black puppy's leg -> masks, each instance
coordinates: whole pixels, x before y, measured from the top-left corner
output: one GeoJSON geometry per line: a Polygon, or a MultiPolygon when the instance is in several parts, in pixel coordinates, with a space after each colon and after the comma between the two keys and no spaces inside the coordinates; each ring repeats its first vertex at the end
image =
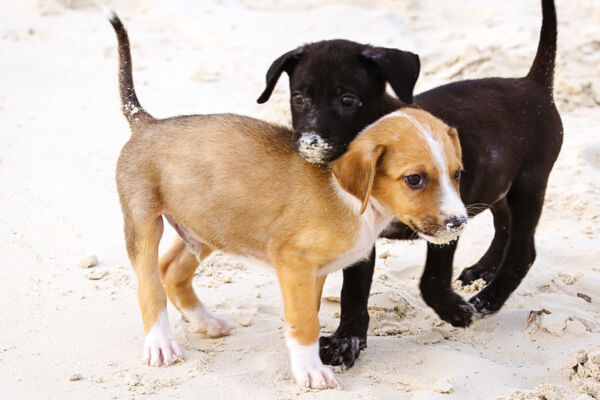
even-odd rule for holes
{"type": "Polygon", "coordinates": [[[375,248],[373,248],[369,258],[355,264],[343,270],[343,284],[341,294],[341,307],[340,324],[335,333],[330,336],[320,338],[320,357],[323,363],[331,365],[343,365],[348,368],[352,367],[361,350],[367,347],[367,332],[369,321],[369,316],[367,306],[375,265],[375,248]]]}
{"type": "Polygon", "coordinates": [[[469,326],[472,321],[473,307],[469,304],[459,295],[453,292],[451,287],[453,258],[457,244],[456,240],[448,244],[441,246],[428,243],[427,258],[424,272],[421,278],[420,285],[421,293],[425,302],[438,314],[441,319],[456,327],[464,327],[469,326]]]}
{"type": "Polygon", "coordinates": [[[512,221],[509,241],[505,257],[492,282],[469,300],[480,313],[487,314],[493,313],[498,311],[512,292],[516,289],[528,271],[535,259],[534,233],[541,213],[544,199],[545,186],[536,190],[531,184],[531,179],[526,183],[518,186],[514,185],[508,195],[508,202],[512,221]]]}
{"type": "Polygon", "coordinates": [[[473,265],[464,269],[458,278],[463,284],[467,285],[480,278],[488,283],[492,280],[497,269],[502,262],[506,248],[508,244],[510,228],[510,213],[506,196],[491,207],[493,217],[495,232],[491,245],[481,259],[473,265]]]}

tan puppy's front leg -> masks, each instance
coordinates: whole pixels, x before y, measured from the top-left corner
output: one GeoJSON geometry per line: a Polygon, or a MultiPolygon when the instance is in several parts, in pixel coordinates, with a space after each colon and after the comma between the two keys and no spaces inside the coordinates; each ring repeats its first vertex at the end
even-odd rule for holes
{"type": "Polygon", "coordinates": [[[139,225],[126,222],[125,228],[128,252],[138,281],[138,299],[141,310],[145,334],[145,340],[143,358],[146,364],[154,366],[169,365],[179,358],[183,357],[182,351],[171,333],[166,308],[166,296],[159,277],[158,264],[158,246],[163,228],[162,218],[158,217],[139,225]]]}
{"type": "Polygon", "coordinates": [[[190,251],[184,241],[178,237],[168,252],[160,258],[159,265],[161,273],[161,280],[172,303],[182,314],[185,319],[190,322],[192,331],[203,333],[210,337],[221,337],[229,334],[233,328],[233,324],[224,317],[214,313],[207,309],[198,298],[193,288],[192,283],[194,273],[201,261],[213,252],[212,248],[205,244],[198,244],[199,251],[196,255],[190,251]]]}
{"type": "Polygon", "coordinates": [[[317,314],[320,310],[323,288],[327,275],[318,275],[316,278],[316,294],[317,314]]]}
{"type": "Polygon", "coordinates": [[[292,373],[298,384],[308,388],[326,388],[337,383],[331,370],[323,365],[319,356],[319,326],[317,306],[317,295],[318,287],[316,273],[316,268],[301,265],[293,266],[288,262],[284,265],[280,264],[276,266],[284,302],[284,315],[286,326],[286,340],[290,355],[292,373]]]}

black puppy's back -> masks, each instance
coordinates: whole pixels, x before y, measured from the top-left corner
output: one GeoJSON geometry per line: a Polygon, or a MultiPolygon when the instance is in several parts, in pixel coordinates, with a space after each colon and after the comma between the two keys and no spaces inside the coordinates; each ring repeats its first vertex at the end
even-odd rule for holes
{"type": "Polygon", "coordinates": [[[542,0],[543,20],[537,52],[529,72],[523,78],[489,78],[460,81],[441,86],[415,96],[415,105],[437,116],[458,130],[463,149],[465,173],[461,186],[461,195],[466,204],[479,203],[494,204],[498,199],[498,193],[506,193],[512,181],[522,168],[535,165],[534,174],[548,174],[557,157],[562,143],[562,123],[553,99],[553,82],[556,48],[557,24],[555,8],[553,0],[542,0]],[[488,172],[495,180],[486,179],[488,172]]]}

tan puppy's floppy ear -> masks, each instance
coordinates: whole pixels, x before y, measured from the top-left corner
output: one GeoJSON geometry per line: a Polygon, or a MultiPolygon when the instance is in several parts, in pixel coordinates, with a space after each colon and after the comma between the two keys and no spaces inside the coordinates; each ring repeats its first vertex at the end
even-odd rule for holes
{"type": "Polygon", "coordinates": [[[335,162],[333,169],[333,175],[337,182],[343,189],[357,198],[362,202],[360,214],[364,212],[372,191],[378,161],[385,151],[385,146],[381,145],[373,146],[369,144],[369,148],[362,144],[349,147],[351,148],[335,162]]]}
{"type": "Polygon", "coordinates": [[[448,134],[451,140],[456,152],[456,154],[459,160],[462,160],[462,151],[459,139],[458,133],[456,129],[452,127],[448,127],[448,134]]]}

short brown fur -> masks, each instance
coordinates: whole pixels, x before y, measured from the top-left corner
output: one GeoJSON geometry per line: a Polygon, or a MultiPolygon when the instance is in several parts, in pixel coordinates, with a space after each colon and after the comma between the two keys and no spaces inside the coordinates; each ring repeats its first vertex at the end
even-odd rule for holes
{"type": "MultiPolygon", "coordinates": [[[[331,180],[332,169],[304,161],[294,153],[289,140],[290,131],[254,119],[232,115],[181,117],[153,122],[133,136],[123,149],[117,168],[117,181],[126,223],[127,247],[140,281],[140,291],[144,292],[146,282],[153,282],[147,290],[163,292],[155,284],[160,279],[177,308],[189,309],[200,303],[191,286],[191,278],[198,262],[180,240],[162,260],[159,267],[155,255],[162,226],[161,215],[168,215],[177,222],[210,252],[213,248],[245,256],[251,256],[274,265],[280,278],[284,298],[299,304],[318,304],[316,280],[319,268],[330,263],[353,246],[359,226],[358,217],[340,198],[331,180]]],[[[333,171],[338,181],[344,173],[342,188],[366,188],[369,175],[373,177],[373,197],[408,221],[418,224],[436,215],[436,188],[418,193],[399,182],[407,164],[432,165],[422,140],[403,119],[395,117],[376,125],[353,142],[347,154],[334,164],[333,171]],[[379,163],[372,163],[373,152],[380,153],[379,163]],[[377,166],[377,173],[371,173],[371,166],[377,166]]],[[[318,332],[316,309],[310,311],[287,304],[286,321],[297,328],[291,335],[304,344],[315,342],[318,332]]],[[[143,312],[146,332],[150,329],[164,300],[159,296],[147,312],[143,312]]],[[[456,146],[445,133],[449,128],[433,118],[438,137],[447,137],[452,149],[456,146]]],[[[418,118],[424,118],[428,114],[415,110],[405,110],[418,118]]],[[[362,201],[366,195],[347,190],[362,201]]],[[[151,293],[141,293],[142,298],[152,298],[151,293]]],[[[452,158],[457,165],[461,159],[452,158]]]]}

